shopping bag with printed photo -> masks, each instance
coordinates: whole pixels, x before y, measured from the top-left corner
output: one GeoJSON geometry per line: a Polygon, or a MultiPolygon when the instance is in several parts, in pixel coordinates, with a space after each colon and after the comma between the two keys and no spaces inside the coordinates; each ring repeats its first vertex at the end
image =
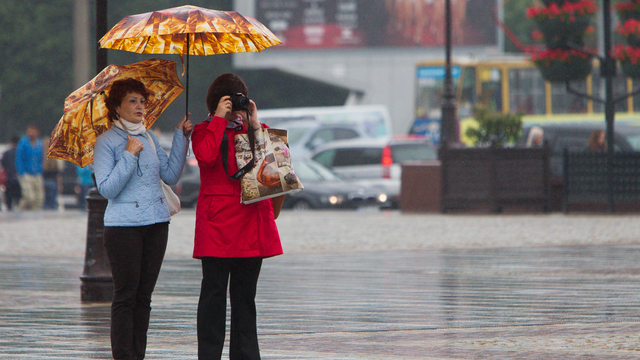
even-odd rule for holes
{"type": "MultiPolygon", "coordinates": [[[[254,167],[242,177],[241,183],[242,191],[241,203],[248,204],[274,197],[303,190],[303,185],[295,173],[291,161],[291,156],[288,145],[286,130],[268,128],[255,131],[255,155],[256,159],[254,167]]],[[[235,151],[237,164],[239,169],[245,166],[253,156],[247,134],[237,134],[234,140],[235,151]]]]}

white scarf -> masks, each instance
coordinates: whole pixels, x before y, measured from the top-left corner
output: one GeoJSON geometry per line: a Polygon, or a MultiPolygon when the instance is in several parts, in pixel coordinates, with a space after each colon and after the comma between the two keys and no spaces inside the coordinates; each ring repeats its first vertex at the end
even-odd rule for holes
{"type": "Polygon", "coordinates": [[[138,123],[132,123],[121,118],[117,120],[119,121],[114,122],[116,126],[126,131],[130,134],[133,135],[138,135],[143,134],[147,131],[142,121],[138,123]]]}

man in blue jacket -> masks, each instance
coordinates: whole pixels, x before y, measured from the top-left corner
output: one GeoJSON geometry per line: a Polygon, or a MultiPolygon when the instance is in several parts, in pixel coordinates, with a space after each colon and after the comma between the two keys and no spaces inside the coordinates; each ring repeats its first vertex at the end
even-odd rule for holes
{"type": "Polygon", "coordinates": [[[19,210],[42,209],[44,198],[43,171],[43,144],[39,136],[39,130],[36,126],[31,124],[27,128],[26,135],[21,138],[17,146],[15,164],[22,193],[22,197],[19,204],[19,210]]]}

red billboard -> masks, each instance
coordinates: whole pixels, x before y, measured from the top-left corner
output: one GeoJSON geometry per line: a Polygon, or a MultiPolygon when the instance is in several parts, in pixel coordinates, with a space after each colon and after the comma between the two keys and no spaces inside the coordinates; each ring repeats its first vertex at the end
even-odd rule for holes
{"type": "MultiPolygon", "coordinates": [[[[358,47],[416,47],[443,46],[445,42],[445,0],[255,0],[256,17],[280,38],[284,45],[275,48],[296,48],[300,49],[358,47]]],[[[450,0],[452,15],[452,44],[459,46],[493,46],[497,44],[497,28],[494,18],[496,0],[450,0]]]]}

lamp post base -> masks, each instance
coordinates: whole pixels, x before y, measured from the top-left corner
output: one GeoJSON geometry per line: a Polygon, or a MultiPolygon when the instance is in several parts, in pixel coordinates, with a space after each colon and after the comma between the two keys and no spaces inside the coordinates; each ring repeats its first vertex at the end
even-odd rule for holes
{"type": "Polygon", "coordinates": [[[112,300],[113,292],[113,279],[109,276],[103,276],[93,277],[81,276],[80,279],[82,283],[80,287],[81,291],[81,302],[109,302],[112,300]]]}
{"type": "Polygon", "coordinates": [[[84,270],[80,278],[82,282],[81,287],[81,301],[94,302],[108,302],[112,301],[113,295],[113,280],[111,275],[111,271],[105,248],[103,247],[104,237],[104,214],[108,201],[100,195],[96,188],[92,188],[86,196],[88,212],[87,240],[86,247],[84,270]]]}

